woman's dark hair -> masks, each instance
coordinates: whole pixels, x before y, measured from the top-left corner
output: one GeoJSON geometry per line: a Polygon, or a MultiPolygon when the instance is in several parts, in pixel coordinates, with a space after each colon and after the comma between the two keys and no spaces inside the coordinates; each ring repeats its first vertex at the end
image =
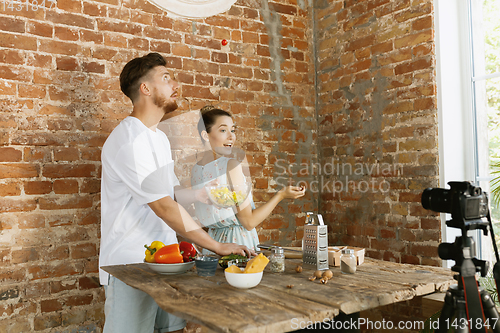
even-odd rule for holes
{"type": "Polygon", "coordinates": [[[201,108],[201,117],[198,123],[198,130],[200,137],[203,143],[205,141],[201,135],[201,134],[205,129],[207,133],[211,133],[210,132],[218,117],[223,116],[227,116],[232,118],[231,114],[225,110],[219,109],[211,105],[207,105],[201,108]]]}
{"type": "Polygon", "coordinates": [[[157,66],[166,66],[166,61],[163,56],[158,53],[150,53],[142,57],[134,58],[125,65],[120,75],[120,87],[123,93],[133,101],[137,98],[141,81],[149,72],[153,68],[157,66]]]}

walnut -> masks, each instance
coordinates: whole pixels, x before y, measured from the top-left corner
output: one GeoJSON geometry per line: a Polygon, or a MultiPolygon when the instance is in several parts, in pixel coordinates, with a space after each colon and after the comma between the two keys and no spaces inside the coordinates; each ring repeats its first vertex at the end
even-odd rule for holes
{"type": "Polygon", "coordinates": [[[332,271],[328,269],[329,270],[327,270],[322,273],[322,277],[328,280],[329,278],[330,280],[333,276],[333,275],[332,271]]]}

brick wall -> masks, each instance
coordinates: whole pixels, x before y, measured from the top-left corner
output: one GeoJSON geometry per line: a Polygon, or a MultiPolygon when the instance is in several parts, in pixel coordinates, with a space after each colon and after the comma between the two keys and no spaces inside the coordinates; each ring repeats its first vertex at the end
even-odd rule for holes
{"type": "Polygon", "coordinates": [[[0,332],[101,332],[104,294],[98,283],[100,149],[108,134],[131,111],[131,104],[119,90],[118,76],[126,61],[151,51],[163,53],[182,86],[180,109],[184,114],[161,124],[171,138],[180,179],[188,179],[189,171],[200,145],[196,132],[183,121],[196,122],[198,108],[209,102],[233,112],[238,126],[238,144],[247,154],[257,203],[267,200],[288,177],[309,188],[306,198],[291,203],[283,202],[258,230],[262,241],[299,245],[306,211],[321,211],[330,227],[330,243],[366,246],[368,256],[401,262],[437,264],[436,246],[440,239],[439,220],[422,209],[419,202],[422,188],[438,185],[435,56],[432,0],[402,1],[314,1],[314,8],[306,1],[283,0],[275,1],[240,0],[226,13],[205,19],[193,20],[172,19],[145,0],[111,0],[95,1],[59,0],[55,9],[0,5],[0,332]]]}
{"type": "Polygon", "coordinates": [[[316,1],[317,40],[315,40],[317,52],[318,137],[319,157],[323,166],[321,178],[331,186],[321,193],[319,210],[324,212],[332,230],[330,242],[365,247],[368,256],[398,262],[437,265],[437,247],[441,237],[439,217],[421,208],[420,197],[424,188],[438,186],[438,135],[435,66],[436,60],[434,34],[433,1],[380,0],[366,1],[316,1]]]}
{"type": "MultiPolygon", "coordinates": [[[[98,283],[100,150],[108,134],[131,110],[131,104],[119,90],[118,76],[126,61],[151,51],[164,53],[182,85],[181,111],[196,111],[207,102],[221,106],[234,114],[239,128],[239,146],[247,152],[254,184],[257,204],[274,193],[278,177],[284,172],[274,164],[278,159],[284,163],[315,161],[317,157],[312,19],[312,11],[304,1],[283,0],[278,2],[241,0],[226,13],[205,19],[193,20],[172,19],[144,0],[118,1],[58,0],[55,8],[14,7],[0,3],[0,332],[100,332],[103,322],[103,292],[98,283]],[[225,47],[221,43],[223,38],[230,42],[225,47]]],[[[304,211],[317,209],[317,194],[309,194],[306,198],[289,205],[281,204],[259,230],[262,241],[297,243],[296,227],[304,223],[304,211]]],[[[193,153],[199,148],[197,134],[167,123],[166,128],[177,133],[172,142],[176,158],[181,159],[186,151],[193,153]]],[[[188,177],[189,167],[178,168],[181,178],[188,177]]]]}

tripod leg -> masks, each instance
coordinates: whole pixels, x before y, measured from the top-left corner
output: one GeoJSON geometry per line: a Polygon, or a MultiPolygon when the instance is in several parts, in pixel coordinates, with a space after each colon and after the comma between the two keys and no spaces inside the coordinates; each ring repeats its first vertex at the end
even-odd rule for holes
{"type": "Polygon", "coordinates": [[[485,289],[480,288],[481,299],[482,301],[484,313],[487,321],[485,324],[495,333],[500,333],[500,315],[496,309],[495,304],[489,293],[485,289]]]}
{"type": "Polygon", "coordinates": [[[445,296],[443,308],[442,308],[440,317],[439,318],[439,325],[437,331],[436,329],[436,333],[447,333],[450,327],[450,323],[454,315],[455,306],[455,302],[454,297],[451,291],[449,290],[448,289],[445,296]]]}
{"type": "Polygon", "coordinates": [[[455,328],[455,333],[468,333],[470,332],[469,327],[469,323],[467,319],[466,304],[465,299],[463,298],[459,298],[456,303],[457,305],[457,312],[456,321],[454,320],[450,325],[450,326],[455,328]]]}

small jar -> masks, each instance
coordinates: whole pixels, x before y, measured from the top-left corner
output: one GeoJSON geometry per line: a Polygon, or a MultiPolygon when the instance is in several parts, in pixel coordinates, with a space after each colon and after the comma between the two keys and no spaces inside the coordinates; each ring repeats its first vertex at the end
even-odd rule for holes
{"type": "Polygon", "coordinates": [[[353,249],[344,249],[342,250],[341,261],[341,272],[347,274],[354,274],[356,271],[357,260],[353,249]]]}
{"type": "Polygon", "coordinates": [[[279,273],[284,272],[285,268],[285,258],[284,251],[282,247],[273,247],[271,256],[269,258],[270,264],[270,268],[271,272],[275,273],[279,273]]]}

